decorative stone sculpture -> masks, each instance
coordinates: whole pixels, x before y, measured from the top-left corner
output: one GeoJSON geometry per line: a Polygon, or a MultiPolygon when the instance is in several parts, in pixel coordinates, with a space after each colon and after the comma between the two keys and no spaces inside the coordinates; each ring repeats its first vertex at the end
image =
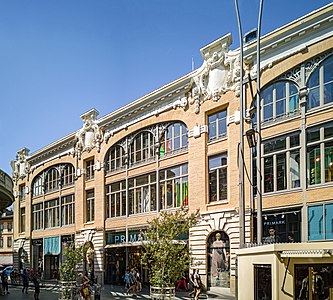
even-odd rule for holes
{"type": "Polygon", "coordinates": [[[195,113],[199,113],[201,104],[208,100],[219,101],[221,95],[229,91],[235,91],[236,95],[239,96],[240,86],[239,87],[240,74],[239,51],[232,51],[227,48],[231,43],[231,34],[228,34],[209,45],[201,49],[201,53],[204,60],[203,65],[194,74],[192,78],[193,80],[193,84],[191,92],[189,95],[189,103],[194,106],[195,113]]]}
{"type": "Polygon", "coordinates": [[[101,147],[101,143],[103,139],[103,134],[96,121],[96,119],[99,113],[97,110],[93,109],[84,114],[80,116],[83,121],[83,126],[76,134],[76,142],[74,150],[74,155],[76,155],[80,158],[82,152],[86,151],[90,152],[96,146],[98,153],[101,147]]]}
{"type": "Polygon", "coordinates": [[[30,150],[27,148],[22,148],[21,150],[17,151],[17,153],[16,160],[13,160],[11,161],[12,173],[13,180],[15,181],[26,176],[29,172],[30,168],[30,164],[27,162],[27,158],[30,150]]]}

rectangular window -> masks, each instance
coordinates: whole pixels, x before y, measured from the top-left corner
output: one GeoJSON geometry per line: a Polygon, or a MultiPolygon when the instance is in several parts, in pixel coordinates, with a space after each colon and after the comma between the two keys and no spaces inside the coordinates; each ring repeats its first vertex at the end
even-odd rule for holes
{"type": "Polygon", "coordinates": [[[54,199],[56,200],[53,200],[45,202],[45,228],[51,228],[60,226],[60,212],[59,199],[54,199]]]}
{"type": "Polygon", "coordinates": [[[7,223],[7,231],[10,232],[12,231],[13,227],[12,223],[10,222],[11,223],[7,223]]]}
{"type": "Polygon", "coordinates": [[[74,195],[69,195],[61,198],[61,224],[62,226],[74,224],[75,222],[75,206],[74,195]]]}
{"type": "Polygon", "coordinates": [[[90,190],[86,192],[86,222],[90,222],[94,221],[95,213],[94,194],[94,190],[90,190]]]}
{"type": "Polygon", "coordinates": [[[326,124],[312,128],[307,130],[307,174],[308,184],[312,185],[325,183],[333,181],[333,128],[333,123],[331,122],[326,124]]]}
{"type": "Polygon", "coordinates": [[[23,185],[20,185],[19,188],[19,200],[20,202],[24,202],[26,198],[25,187],[24,183],[23,185]]]}
{"type": "Polygon", "coordinates": [[[300,152],[299,133],[295,133],[288,136],[280,137],[263,142],[263,167],[264,171],[263,178],[263,185],[264,193],[268,193],[277,191],[293,189],[300,187],[300,152]]]}
{"type": "Polygon", "coordinates": [[[255,293],[254,298],[255,300],[268,299],[272,299],[272,274],[271,265],[254,265],[254,291],[255,293]]]}
{"type": "Polygon", "coordinates": [[[222,201],[227,200],[227,154],[226,153],[216,156],[210,157],[208,162],[209,166],[209,202],[222,201]]]}
{"type": "Polygon", "coordinates": [[[23,208],[20,208],[20,231],[19,229],[20,233],[26,232],[25,231],[25,207],[21,207],[23,208]]]}
{"type": "Polygon", "coordinates": [[[0,239],[0,248],[3,248],[4,246],[4,240],[2,236],[0,239]]]}
{"type": "Polygon", "coordinates": [[[129,209],[130,207],[129,214],[143,213],[157,210],[156,203],[156,176],[155,172],[150,174],[141,176],[134,178],[129,179],[129,209]]]}
{"type": "Polygon", "coordinates": [[[161,208],[164,209],[179,207],[184,206],[188,206],[188,167],[187,163],[182,165],[166,169],[160,171],[160,198],[161,208]]]}
{"type": "Polygon", "coordinates": [[[126,214],[126,180],[111,184],[106,186],[106,217],[109,218],[121,216],[125,216],[126,214]]]}
{"type": "Polygon", "coordinates": [[[11,248],[12,246],[12,237],[7,237],[7,248],[11,248]]]}
{"type": "Polygon", "coordinates": [[[69,164],[68,164],[64,167],[62,177],[63,186],[65,187],[74,184],[75,176],[75,170],[73,166],[69,164]]]}
{"type": "Polygon", "coordinates": [[[308,206],[308,240],[329,240],[333,239],[333,204],[321,204],[323,205],[308,206]]]}
{"type": "Polygon", "coordinates": [[[94,159],[91,159],[86,161],[86,180],[90,180],[94,178],[94,159]]]}
{"type": "Polygon", "coordinates": [[[39,203],[32,206],[32,226],[33,230],[38,230],[43,229],[43,203],[39,203]]]}
{"type": "Polygon", "coordinates": [[[222,138],[226,136],[227,134],[227,110],[222,111],[208,116],[208,131],[209,141],[217,140],[222,138]]]}

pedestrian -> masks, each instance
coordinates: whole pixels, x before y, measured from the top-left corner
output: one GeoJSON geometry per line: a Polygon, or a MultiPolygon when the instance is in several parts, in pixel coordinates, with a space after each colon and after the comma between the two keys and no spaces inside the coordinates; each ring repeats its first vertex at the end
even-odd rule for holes
{"type": "Polygon", "coordinates": [[[138,292],[141,292],[142,290],[142,288],[141,277],[139,272],[136,268],[136,287],[138,292]]]}
{"type": "Polygon", "coordinates": [[[35,288],[34,293],[34,300],[39,300],[40,288],[40,281],[38,277],[37,278],[37,274],[35,274],[32,279],[32,281],[34,285],[35,288]]]}
{"type": "Polygon", "coordinates": [[[3,292],[5,294],[10,294],[8,290],[8,276],[6,272],[7,271],[3,271],[1,275],[1,277],[3,292]]]}
{"type": "Polygon", "coordinates": [[[184,272],[183,272],[179,281],[178,282],[177,286],[176,287],[176,291],[178,291],[179,287],[183,285],[187,293],[188,291],[187,282],[186,277],[184,272]]]}
{"type": "Polygon", "coordinates": [[[130,287],[130,272],[129,268],[127,268],[124,275],[124,280],[126,292],[127,292],[130,287]]]}
{"type": "Polygon", "coordinates": [[[22,273],[22,280],[23,284],[22,293],[26,292],[24,293],[28,294],[29,280],[29,275],[26,269],[24,269],[22,273]]]}
{"type": "Polygon", "coordinates": [[[133,294],[133,296],[136,296],[136,272],[134,268],[132,268],[130,274],[130,287],[127,291],[127,293],[128,295],[131,291],[133,294]]]}
{"type": "Polygon", "coordinates": [[[197,300],[198,300],[199,296],[201,292],[202,284],[201,277],[199,273],[199,271],[200,270],[196,269],[194,271],[194,299],[197,300]]]}
{"type": "Polygon", "coordinates": [[[92,290],[90,285],[90,281],[89,278],[81,273],[80,272],[79,277],[82,283],[80,291],[83,298],[83,299],[88,300],[86,299],[92,300],[92,290]]]}
{"type": "Polygon", "coordinates": [[[191,284],[193,289],[189,294],[189,295],[191,298],[194,297],[195,291],[195,286],[194,279],[195,269],[194,269],[192,274],[190,275],[189,280],[191,284]]]}

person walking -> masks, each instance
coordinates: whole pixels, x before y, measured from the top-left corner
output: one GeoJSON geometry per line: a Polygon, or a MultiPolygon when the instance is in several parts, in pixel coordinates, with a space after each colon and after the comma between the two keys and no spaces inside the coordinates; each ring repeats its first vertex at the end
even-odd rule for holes
{"type": "Polygon", "coordinates": [[[136,287],[138,292],[141,292],[142,290],[142,286],[140,273],[139,272],[137,268],[136,271],[136,287]]]}
{"type": "Polygon", "coordinates": [[[4,270],[1,275],[1,277],[3,292],[5,294],[10,294],[10,292],[8,290],[8,276],[6,272],[4,270]]]}
{"type": "Polygon", "coordinates": [[[136,297],[136,272],[134,268],[132,268],[130,274],[130,287],[127,291],[127,294],[130,294],[132,291],[133,296],[136,297]]]}
{"type": "Polygon", "coordinates": [[[37,274],[33,274],[35,275],[33,276],[32,281],[34,285],[35,290],[34,291],[34,300],[39,300],[40,288],[40,281],[38,277],[37,278],[37,274]]]}
{"type": "Polygon", "coordinates": [[[29,280],[29,275],[26,269],[24,269],[22,275],[22,280],[23,284],[22,293],[26,292],[24,293],[28,294],[29,280]]]}
{"type": "Polygon", "coordinates": [[[178,291],[179,287],[183,285],[187,293],[188,291],[187,282],[186,277],[184,272],[183,272],[179,281],[178,282],[177,286],[176,287],[176,291],[178,291]]]}
{"type": "Polygon", "coordinates": [[[199,273],[199,271],[200,270],[196,269],[194,271],[194,299],[197,300],[199,299],[199,296],[201,292],[202,283],[201,281],[201,277],[199,273]]]}
{"type": "Polygon", "coordinates": [[[88,277],[84,275],[82,274],[84,273],[80,273],[79,276],[80,279],[82,284],[80,291],[83,298],[83,299],[88,300],[92,300],[92,290],[90,285],[90,281],[88,277]]]}

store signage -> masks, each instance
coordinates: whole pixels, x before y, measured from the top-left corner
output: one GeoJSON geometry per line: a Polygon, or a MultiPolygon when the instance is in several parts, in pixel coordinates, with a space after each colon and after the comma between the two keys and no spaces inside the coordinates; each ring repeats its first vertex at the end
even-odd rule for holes
{"type": "MultiPolygon", "coordinates": [[[[107,244],[119,244],[126,243],[126,235],[126,231],[123,231],[119,232],[107,232],[106,240],[107,244]]],[[[142,233],[140,230],[130,230],[128,233],[128,240],[127,242],[135,242],[142,241],[143,238],[142,233]]]]}

